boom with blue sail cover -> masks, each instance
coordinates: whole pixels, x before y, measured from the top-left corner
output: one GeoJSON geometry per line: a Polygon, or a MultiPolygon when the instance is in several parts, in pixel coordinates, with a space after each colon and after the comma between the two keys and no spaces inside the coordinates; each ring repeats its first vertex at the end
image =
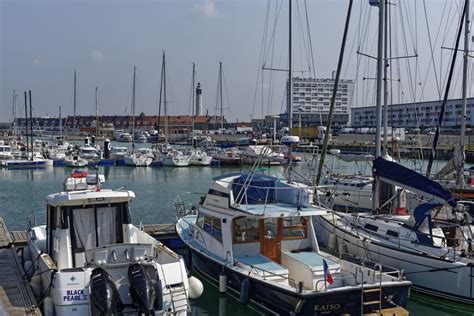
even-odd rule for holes
{"type": "Polygon", "coordinates": [[[426,177],[395,162],[390,162],[380,157],[375,159],[373,164],[374,168],[374,176],[380,180],[403,188],[417,194],[419,194],[427,198],[435,200],[443,204],[448,204],[454,207],[456,206],[456,202],[453,197],[452,193],[446,190],[438,183],[426,177]]]}

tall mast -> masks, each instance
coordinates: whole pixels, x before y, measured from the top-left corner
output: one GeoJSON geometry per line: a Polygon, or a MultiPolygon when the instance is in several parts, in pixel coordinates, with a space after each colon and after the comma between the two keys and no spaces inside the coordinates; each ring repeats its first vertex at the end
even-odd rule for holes
{"type": "Polygon", "coordinates": [[[384,7],[384,41],[383,39],[384,45],[384,56],[383,79],[383,135],[384,133],[383,142],[384,146],[383,147],[383,155],[387,154],[388,146],[388,86],[388,69],[389,65],[388,58],[388,12],[387,7],[388,9],[388,0],[382,0],[380,1],[385,2],[384,7]]]}
{"type": "Polygon", "coordinates": [[[467,8],[470,0],[466,0],[464,6],[463,11],[457,32],[456,40],[454,50],[448,76],[446,83],[446,87],[437,122],[436,129],[432,144],[432,148],[431,150],[427,168],[426,175],[428,177],[430,176],[431,170],[436,153],[436,149],[439,137],[441,126],[444,116],[445,112],[446,104],[448,100],[450,88],[452,81],[457,54],[462,31],[463,24],[465,23],[464,19],[468,15],[467,8]]]}
{"type": "Polygon", "coordinates": [[[31,156],[31,160],[33,160],[34,151],[33,142],[33,124],[32,107],[32,101],[31,90],[28,91],[29,95],[29,101],[30,119],[30,138],[31,156]]]}
{"type": "Polygon", "coordinates": [[[95,100],[96,118],[96,134],[97,140],[99,139],[100,135],[99,136],[100,131],[99,126],[100,125],[99,122],[98,105],[98,88],[96,85],[95,92],[95,100]]]}
{"type": "Polygon", "coordinates": [[[197,113],[196,105],[195,92],[195,64],[193,61],[192,76],[192,137],[194,140],[195,126],[195,117],[197,113]]]}
{"type": "Polygon", "coordinates": [[[16,123],[17,117],[16,100],[17,97],[16,92],[17,91],[13,90],[13,126],[13,137],[16,141],[17,137],[17,121],[16,123]]]}
{"type": "Polygon", "coordinates": [[[460,144],[462,155],[462,160],[460,168],[456,171],[457,173],[457,181],[458,185],[462,188],[464,187],[464,179],[463,174],[464,164],[465,156],[464,158],[465,142],[466,122],[467,92],[468,65],[469,51],[469,37],[470,29],[469,25],[470,23],[469,16],[470,4],[470,0],[466,0],[465,16],[464,45],[463,67],[462,88],[462,106],[461,125],[461,129],[460,144]]]}
{"type": "Polygon", "coordinates": [[[288,64],[289,62],[288,73],[288,77],[289,81],[288,82],[288,126],[290,130],[290,134],[293,124],[293,93],[292,70],[292,0],[289,0],[289,57],[288,64]]]}
{"type": "Polygon", "coordinates": [[[223,98],[222,75],[222,62],[219,62],[219,91],[220,105],[220,109],[221,127],[221,147],[223,143],[224,124],[223,121],[224,118],[223,115],[223,98]]]}
{"type": "Polygon", "coordinates": [[[158,131],[158,135],[157,144],[159,140],[160,125],[161,111],[162,99],[163,81],[163,76],[164,70],[163,66],[164,60],[164,51],[163,53],[163,57],[161,74],[160,81],[160,89],[159,96],[158,109],[157,128],[158,131]]]}
{"type": "Polygon", "coordinates": [[[61,106],[59,106],[59,123],[60,137],[61,144],[63,140],[63,132],[62,127],[63,129],[62,122],[62,115],[61,106]]]}
{"type": "MultiPolygon", "coordinates": [[[[375,147],[375,158],[381,157],[381,152],[380,148],[381,142],[381,132],[382,106],[382,82],[383,70],[384,26],[384,20],[385,0],[379,0],[379,12],[378,35],[377,64],[376,87],[377,87],[376,96],[376,124],[375,147]]],[[[375,187],[373,191],[372,208],[374,210],[378,209],[379,203],[379,197],[380,185],[379,181],[375,181],[375,187]]]]}
{"type": "Polygon", "coordinates": [[[76,101],[77,103],[76,94],[76,77],[77,69],[74,69],[74,80],[73,97],[73,131],[75,135],[76,127],[76,101]]]}
{"type": "Polygon", "coordinates": [[[28,110],[27,97],[27,93],[28,92],[24,91],[24,96],[25,114],[25,126],[26,144],[26,156],[28,159],[29,147],[29,141],[28,122],[28,110]]]}
{"type": "Polygon", "coordinates": [[[132,95],[132,143],[134,143],[135,135],[135,96],[136,78],[136,66],[134,66],[133,71],[133,76],[132,95]]]}
{"type": "Polygon", "coordinates": [[[164,107],[165,123],[165,144],[168,144],[168,123],[169,125],[168,118],[167,109],[166,90],[166,68],[165,55],[165,51],[163,51],[163,60],[162,64],[163,78],[163,103],[164,107]]]}
{"type": "Polygon", "coordinates": [[[383,68],[384,28],[384,20],[385,0],[379,0],[379,12],[378,35],[377,64],[376,87],[376,130],[375,153],[375,158],[381,157],[381,152],[380,148],[381,142],[381,136],[382,106],[382,98],[383,68]]]}

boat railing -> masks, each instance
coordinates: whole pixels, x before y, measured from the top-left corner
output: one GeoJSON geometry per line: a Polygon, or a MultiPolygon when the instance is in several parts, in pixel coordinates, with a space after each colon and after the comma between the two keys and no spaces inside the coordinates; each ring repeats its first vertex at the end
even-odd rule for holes
{"type": "MultiPolygon", "coordinates": [[[[374,270],[374,272],[379,271],[381,278],[383,273],[390,274],[388,275],[396,274],[398,279],[398,280],[402,280],[405,275],[404,271],[388,265],[383,265],[383,266],[379,263],[374,262],[361,257],[356,258],[352,255],[346,252],[340,252],[340,259],[347,261],[354,264],[359,264],[358,262],[365,267],[369,268],[374,270]]],[[[375,281],[375,272],[374,274],[374,283],[375,281]]]]}
{"type": "MultiPolygon", "coordinates": [[[[300,289],[297,282],[293,279],[284,275],[272,272],[272,271],[267,270],[260,267],[256,267],[252,265],[249,265],[250,269],[249,274],[253,272],[258,275],[262,277],[265,281],[270,276],[282,278],[282,279],[287,280],[289,285],[293,285],[296,291],[299,291],[300,289]],[[263,272],[264,272],[263,275],[258,271],[263,272]]],[[[240,262],[238,260],[234,260],[234,265],[238,265],[236,264],[240,262]]],[[[246,265],[245,263],[242,264],[246,265]]]]}
{"type": "MultiPolygon", "coordinates": [[[[37,219],[38,215],[42,215],[44,217],[45,216],[46,212],[47,211],[41,211],[39,212],[35,212],[28,216],[27,219],[27,231],[30,231],[33,227],[37,226],[37,219]]],[[[42,225],[46,223],[46,219],[44,218],[43,219],[45,220],[41,222],[42,225]]]]}
{"type": "Polygon", "coordinates": [[[175,207],[176,217],[179,218],[183,217],[187,215],[196,215],[200,204],[202,204],[202,199],[205,193],[199,192],[185,192],[178,195],[175,199],[175,204],[174,202],[175,207]],[[196,203],[196,197],[200,197],[199,203],[196,203]]]}

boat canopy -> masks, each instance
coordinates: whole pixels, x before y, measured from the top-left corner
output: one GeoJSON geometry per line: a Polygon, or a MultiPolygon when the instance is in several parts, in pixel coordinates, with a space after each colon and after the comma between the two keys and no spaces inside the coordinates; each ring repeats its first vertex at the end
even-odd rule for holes
{"type": "Polygon", "coordinates": [[[232,186],[232,190],[234,197],[235,201],[240,204],[240,203],[253,204],[270,203],[275,200],[275,193],[276,179],[272,177],[261,174],[242,174],[241,176],[233,180],[232,186]]]}
{"type": "Polygon", "coordinates": [[[444,204],[448,204],[455,207],[457,204],[453,197],[452,193],[446,190],[438,183],[426,177],[395,162],[390,162],[380,157],[374,160],[374,174],[379,177],[380,180],[406,189],[412,192],[423,195],[428,198],[433,199],[444,204]]]}

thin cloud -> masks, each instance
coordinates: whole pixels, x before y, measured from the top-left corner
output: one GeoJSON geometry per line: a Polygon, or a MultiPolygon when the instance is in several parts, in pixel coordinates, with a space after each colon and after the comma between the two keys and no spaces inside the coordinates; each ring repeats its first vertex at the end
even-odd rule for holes
{"type": "Polygon", "coordinates": [[[207,0],[203,3],[199,4],[195,4],[193,8],[193,11],[208,17],[218,16],[219,12],[216,7],[214,2],[209,0],[207,0]]]}
{"type": "Polygon", "coordinates": [[[93,50],[92,50],[89,55],[92,60],[99,62],[103,60],[104,59],[104,55],[102,51],[97,49],[93,50]]]}
{"type": "Polygon", "coordinates": [[[41,62],[39,58],[35,58],[32,60],[32,64],[35,66],[37,66],[41,64],[41,62]]]}

